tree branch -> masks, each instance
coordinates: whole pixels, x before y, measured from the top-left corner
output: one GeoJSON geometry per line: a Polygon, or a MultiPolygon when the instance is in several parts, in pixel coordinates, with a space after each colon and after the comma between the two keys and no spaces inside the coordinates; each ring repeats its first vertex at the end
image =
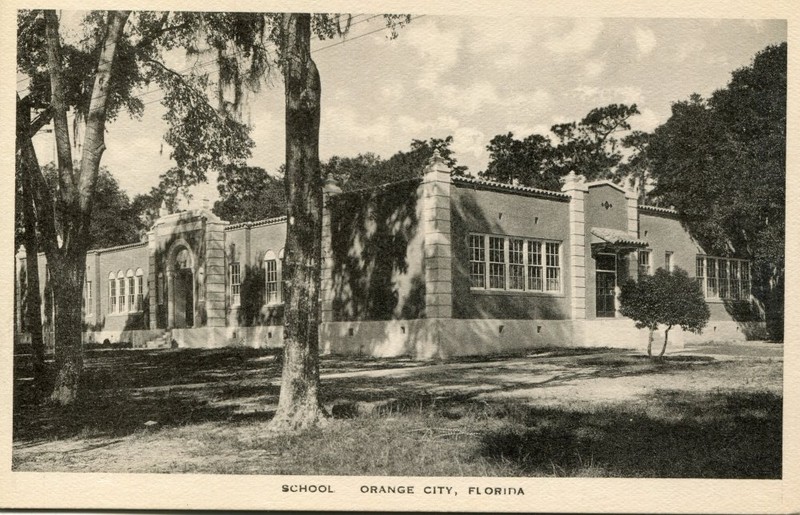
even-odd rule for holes
{"type": "Polygon", "coordinates": [[[58,17],[54,10],[45,10],[47,56],[51,89],[51,108],[53,112],[54,134],[56,142],[59,177],[59,191],[60,199],[70,205],[74,199],[75,187],[67,117],[68,104],[65,96],[66,84],[63,76],[61,48],[58,17]]]}

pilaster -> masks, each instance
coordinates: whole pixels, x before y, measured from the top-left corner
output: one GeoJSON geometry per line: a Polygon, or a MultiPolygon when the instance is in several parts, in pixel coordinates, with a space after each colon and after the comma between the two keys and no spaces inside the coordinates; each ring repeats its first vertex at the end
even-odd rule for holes
{"type": "Polygon", "coordinates": [[[586,318],[586,240],[585,217],[585,202],[588,189],[585,178],[573,171],[563,178],[562,191],[570,195],[569,212],[569,259],[571,320],[582,320],[586,318]]]}
{"type": "Polygon", "coordinates": [[[331,204],[334,198],[343,192],[335,180],[330,176],[328,176],[323,187],[323,202],[322,233],[321,252],[322,256],[321,271],[321,288],[320,297],[321,305],[320,320],[322,323],[333,322],[333,303],[334,299],[333,276],[332,272],[333,266],[332,240],[331,225],[331,204]]]}
{"type": "Polygon", "coordinates": [[[205,288],[206,327],[222,327],[226,326],[225,305],[226,270],[225,263],[225,235],[224,230],[227,222],[206,219],[205,236],[205,263],[204,284],[200,284],[198,288],[205,288]]]}
{"type": "Polygon", "coordinates": [[[157,260],[156,258],[157,244],[156,234],[154,230],[147,231],[148,245],[148,295],[149,323],[150,329],[156,329],[158,321],[157,313],[158,307],[158,299],[157,295],[163,295],[163,292],[157,292],[157,260]]]}
{"type": "Polygon", "coordinates": [[[436,150],[428,165],[425,169],[421,189],[422,214],[421,225],[424,236],[425,311],[427,319],[446,319],[452,317],[452,284],[451,217],[451,170],[436,150]]]}

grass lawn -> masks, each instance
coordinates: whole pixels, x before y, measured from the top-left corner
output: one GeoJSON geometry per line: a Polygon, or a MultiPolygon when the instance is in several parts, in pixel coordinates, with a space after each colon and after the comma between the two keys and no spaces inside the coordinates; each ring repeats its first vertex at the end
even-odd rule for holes
{"type": "Polygon", "coordinates": [[[164,472],[267,474],[462,476],[519,476],[781,478],[782,358],[750,356],[733,359],[720,356],[674,355],[659,363],[633,352],[607,349],[544,349],[526,356],[468,359],[427,363],[401,359],[322,358],[323,402],[334,416],[322,430],[290,435],[272,435],[266,429],[277,402],[280,372],[275,350],[235,349],[216,350],[96,351],[87,353],[85,382],[79,402],[69,409],[35,405],[25,380],[15,383],[13,470],[21,471],[164,472]]]}

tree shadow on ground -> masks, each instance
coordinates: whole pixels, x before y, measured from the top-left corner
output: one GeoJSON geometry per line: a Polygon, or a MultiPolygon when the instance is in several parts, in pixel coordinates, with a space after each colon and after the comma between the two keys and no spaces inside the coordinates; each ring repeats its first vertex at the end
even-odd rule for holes
{"type": "Polygon", "coordinates": [[[31,384],[18,382],[15,386],[14,397],[13,440],[18,442],[35,443],[43,440],[62,439],[78,436],[89,437],[119,437],[148,429],[145,422],[154,421],[157,428],[171,427],[212,421],[259,417],[266,420],[272,416],[271,412],[242,409],[243,405],[273,405],[278,396],[278,387],[270,384],[271,379],[279,377],[280,371],[274,360],[277,349],[221,349],[217,350],[142,351],[121,351],[87,352],[82,388],[75,405],[67,407],[38,403],[31,384]]]}
{"type": "Polygon", "coordinates": [[[486,433],[481,438],[479,454],[493,460],[508,460],[531,474],[552,473],[565,476],[594,475],[676,478],[780,478],[782,449],[782,398],[772,393],[717,393],[699,394],[682,391],[654,392],[648,401],[668,416],[658,417],[622,406],[604,407],[593,412],[573,412],[556,409],[528,408],[520,417],[519,426],[486,433]]]}

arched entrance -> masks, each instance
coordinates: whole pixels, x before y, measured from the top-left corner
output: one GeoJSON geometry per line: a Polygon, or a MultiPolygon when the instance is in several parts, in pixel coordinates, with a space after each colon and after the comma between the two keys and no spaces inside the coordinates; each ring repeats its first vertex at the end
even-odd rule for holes
{"type": "Polygon", "coordinates": [[[194,326],[195,295],[195,286],[192,254],[187,248],[183,247],[175,253],[168,273],[171,285],[169,298],[170,306],[170,326],[176,328],[190,328],[194,326]]]}

